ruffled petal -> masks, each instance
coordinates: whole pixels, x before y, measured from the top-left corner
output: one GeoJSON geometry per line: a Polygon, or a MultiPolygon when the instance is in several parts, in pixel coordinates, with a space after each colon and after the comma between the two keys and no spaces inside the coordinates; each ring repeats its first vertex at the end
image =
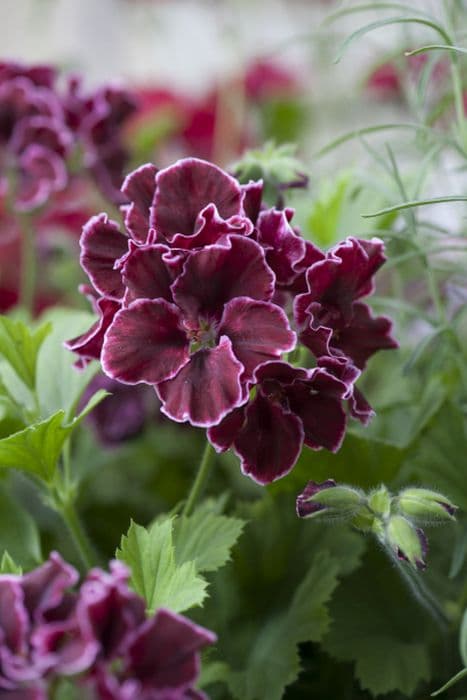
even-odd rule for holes
{"type": "Polygon", "coordinates": [[[189,359],[187,337],[181,326],[181,319],[177,308],[163,299],[156,300],[136,300],[128,308],[122,309],[117,313],[105,336],[101,359],[103,370],[108,376],[128,384],[144,383],[154,384],[173,377],[189,359]]]}
{"type": "Polygon", "coordinates": [[[128,230],[134,239],[140,242],[146,242],[149,229],[149,214],[156,187],[155,177],[158,171],[154,165],[149,163],[141,166],[126,177],[123,183],[121,190],[127,197],[130,203],[121,207],[125,215],[125,225],[128,230]]]}
{"type": "Polygon", "coordinates": [[[210,427],[207,431],[207,437],[217,452],[223,452],[230,448],[242,427],[244,423],[245,417],[246,406],[241,406],[230,413],[217,425],[210,427]]]}
{"type": "Polygon", "coordinates": [[[297,276],[296,266],[305,256],[306,249],[304,239],[293,231],[284,212],[271,209],[260,213],[257,224],[257,240],[266,252],[266,259],[269,265],[276,275],[277,283],[281,285],[290,284],[297,276]]]}
{"type": "Polygon", "coordinates": [[[108,218],[106,214],[102,213],[91,218],[84,227],[80,240],[81,250],[80,262],[83,268],[88,275],[95,288],[104,296],[114,299],[119,299],[123,296],[124,288],[120,270],[115,269],[115,264],[128,250],[128,238],[120,232],[118,224],[108,218]]]}
{"type": "Polygon", "coordinates": [[[304,443],[313,449],[319,449],[323,447],[333,452],[337,451],[342,443],[345,433],[347,417],[342,404],[342,399],[336,398],[336,393],[342,390],[342,383],[322,368],[317,368],[310,372],[310,379],[306,382],[297,382],[287,388],[287,396],[289,400],[290,409],[301,419],[304,431],[304,443]]]}
{"type": "Polygon", "coordinates": [[[225,220],[219,214],[215,204],[208,204],[200,213],[197,218],[196,233],[192,235],[177,234],[172,237],[171,246],[185,250],[191,250],[205,246],[214,244],[221,240],[227,235],[231,234],[244,235],[250,235],[253,230],[253,224],[246,218],[241,216],[235,215],[225,220]]]}
{"type": "Polygon", "coordinates": [[[189,317],[196,319],[200,317],[211,319],[220,317],[227,302],[236,297],[245,296],[255,299],[269,301],[274,291],[274,275],[266,263],[263,251],[259,245],[252,240],[238,236],[231,236],[222,244],[208,246],[201,250],[193,252],[186,261],[183,272],[172,286],[173,298],[189,317]]]}
{"type": "Polygon", "coordinates": [[[156,390],[163,404],[161,410],[170,418],[178,422],[188,421],[193,425],[201,427],[209,427],[217,424],[231,411],[236,408],[246,399],[240,382],[243,366],[234,355],[230,340],[224,336],[217,347],[210,349],[201,349],[192,355],[188,364],[183,367],[174,379],[157,384],[156,390]]]}
{"type": "Polygon", "coordinates": [[[97,312],[100,314],[100,317],[87,332],[79,336],[64,343],[65,347],[79,355],[82,359],[78,366],[84,366],[88,360],[96,359],[100,359],[105,333],[112,322],[115,315],[122,306],[118,302],[102,297],[96,301],[97,312]]]}
{"type": "Polygon", "coordinates": [[[284,476],[293,468],[301,452],[304,434],[301,420],[290,411],[279,404],[266,398],[258,391],[257,396],[247,408],[245,424],[235,440],[234,445],[235,452],[241,459],[241,467],[243,472],[261,484],[268,484],[284,476]]]}
{"type": "Polygon", "coordinates": [[[141,681],[142,685],[157,691],[173,689],[187,690],[195,681],[198,675],[200,662],[198,653],[206,646],[212,644],[216,641],[216,636],[208,630],[193,623],[189,619],[162,608],[157,611],[156,615],[144,623],[135,637],[128,650],[129,658],[129,668],[131,675],[141,681]]]}
{"type": "Polygon", "coordinates": [[[136,299],[140,298],[153,299],[162,298],[172,302],[172,295],[170,287],[174,280],[175,274],[168,259],[170,251],[166,246],[156,244],[133,247],[126,259],[122,268],[122,274],[123,282],[126,287],[125,298],[125,304],[129,304],[136,299]]]}
{"type": "Polygon", "coordinates": [[[218,331],[220,335],[226,335],[230,338],[235,355],[242,363],[245,369],[243,380],[250,379],[254,371],[261,363],[280,357],[282,353],[294,350],[296,339],[295,333],[291,330],[285,313],[277,306],[269,302],[253,301],[246,297],[237,297],[229,302],[225,307],[218,331]]]}
{"type": "Polygon", "coordinates": [[[370,294],[374,287],[373,276],[386,259],[383,253],[384,245],[382,241],[376,238],[367,241],[350,237],[329,251],[325,259],[312,265],[307,272],[307,280],[310,297],[310,301],[318,301],[332,313],[341,315],[346,324],[350,321],[352,313],[352,303],[361,297],[370,294]]]}
{"type": "Polygon", "coordinates": [[[195,158],[187,158],[177,162],[172,166],[158,172],[156,178],[157,187],[151,212],[150,223],[159,233],[170,241],[175,234],[191,235],[197,232],[198,214],[209,204],[215,204],[221,217],[226,218],[242,213],[241,208],[242,193],[237,181],[215,165],[195,158]]]}
{"type": "Polygon", "coordinates": [[[331,345],[339,350],[353,361],[359,368],[364,369],[369,358],[379,350],[394,349],[398,347],[397,341],[391,336],[392,328],[392,321],[384,316],[374,317],[366,304],[358,302],[353,305],[353,315],[350,324],[332,336],[331,345]]]}

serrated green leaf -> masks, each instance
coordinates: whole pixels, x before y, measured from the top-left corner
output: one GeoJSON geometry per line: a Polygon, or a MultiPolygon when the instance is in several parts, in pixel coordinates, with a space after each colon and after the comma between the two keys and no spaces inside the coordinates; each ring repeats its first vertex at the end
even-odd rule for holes
{"type": "Polygon", "coordinates": [[[16,564],[6,549],[3,554],[2,558],[0,562],[0,574],[7,574],[22,575],[22,567],[16,564]]]}
{"type": "Polygon", "coordinates": [[[14,321],[4,316],[0,316],[0,354],[9,364],[14,370],[17,375],[30,390],[34,390],[36,383],[36,369],[38,353],[42,344],[51,329],[50,324],[44,324],[33,331],[20,321],[14,321]]]}
{"type": "Polygon", "coordinates": [[[197,575],[195,562],[187,561],[180,565],[176,563],[173,541],[173,520],[169,518],[164,520],[158,520],[146,529],[132,522],[127,534],[123,536],[116,557],[125,563],[131,568],[131,583],[137,593],[145,598],[149,612],[153,612],[160,607],[166,607],[176,612],[180,612],[197,605],[201,605],[206,595],[207,582],[197,575]]]}
{"type": "Polygon", "coordinates": [[[81,395],[95,373],[97,369],[97,363],[92,363],[83,370],[79,371],[73,366],[76,360],[76,356],[64,347],[63,342],[77,336],[91,327],[95,320],[95,316],[88,312],[66,309],[55,308],[43,314],[41,318],[51,325],[51,332],[45,340],[40,350],[37,363],[37,392],[43,417],[62,409],[66,411],[67,419],[71,419],[75,407],[81,395]]]}
{"type": "Polygon", "coordinates": [[[300,670],[300,665],[297,644],[307,641],[319,641],[328,628],[329,620],[326,605],[337,584],[338,562],[325,552],[320,552],[314,559],[307,574],[297,589],[288,609],[281,614],[268,620],[258,636],[248,658],[246,666],[243,670],[231,672],[227,678],[230,689],[234,696],[240,700],[278,700],[282,698],[285,687],[296,679],[300,670]]]}
{"type": "Polygon", "coordinates": [[[93,396],[80,414],[70,423],[65,423],[65,410],[58,411],[48,418],[0,440],[0,468],[13,468],[30,473],[49,484],[53,481],[59,458],[65,442],[72,432],[86,415],[108,394],[104,391],[99,389],[93,396]]]}
{"type": "Polygon", "coordinates": [[[215,571],[229,561],[231,549],[242,533],[246,521],[240,519],[217,514],[213,508],[212,502],[207,501],[195,510],[192,516],[178,518],[174,524],[174,539],[176,560],[179,565],[185,562],[194,560],[198,571],[215,571]]]}
{"type": "Polygon", "coordinates": [[[410,697],[420,682],[430,680],[429,638],[430,622],[412,598],[398,577],[397,572],[380,552],[374,550],[365,559],[362,567],[342,583],[332,601],[330,608],[333,624],[323,643],[324,650],[340,661],[354,661],[356,674],[362,688],[368,690],[375,696],[397,690],[410,697]]]}

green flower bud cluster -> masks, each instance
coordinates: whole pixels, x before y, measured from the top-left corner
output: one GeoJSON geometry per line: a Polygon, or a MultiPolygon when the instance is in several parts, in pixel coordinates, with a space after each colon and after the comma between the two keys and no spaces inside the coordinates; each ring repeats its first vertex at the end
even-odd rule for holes
{"type": "Polygon", "coordinates": [[[397,495],[392,495],[384,485],[366,494],[361,490],[345,485],[337,485],[334,480],[330,479],[322,483],[310,482],[297,499],[297,513],[300,517],[318,519],[326,521],[340,519],[346,520],[355,528],[362,532],[373,534],[384,547],[388,549],[396,556],[418,569],[424,569],[428,543],[424,532],[418,525],[454,521],[457,508],[443,495],[427,489],[411,487],[404,489],[397,495]]]}

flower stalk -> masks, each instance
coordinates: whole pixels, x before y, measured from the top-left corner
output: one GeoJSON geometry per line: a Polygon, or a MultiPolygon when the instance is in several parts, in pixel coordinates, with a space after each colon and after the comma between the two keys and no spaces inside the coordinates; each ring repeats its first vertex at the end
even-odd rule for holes
{"type": "Polygon", "coordinates": [[[182,515],[186,517],[191,515],[198,500],[204,488],[214,460],[215,452],[211,444],[207,440],[197,473],[182,511],[182,515]]]}

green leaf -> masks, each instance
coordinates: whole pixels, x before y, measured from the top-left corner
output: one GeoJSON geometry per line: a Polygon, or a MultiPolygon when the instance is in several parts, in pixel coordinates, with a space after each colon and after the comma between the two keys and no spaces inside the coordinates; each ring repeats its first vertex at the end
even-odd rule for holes
{"type": "Polygon", "coordinates": [[[232,693],[240,700],[278,700],[282,698],[285,687],[296,679],[300,671],[300,663],[297,644],[307,641],[319,641],[327,630],[330,621],[326,605],[336,586],[339,566],[337,561],[324,552],[320,552],[314,558],[307,574],[297,589],[289,607],[281,614],[268,620],[258,636],[243,670],[230,672],[228,683],[232,693]]]}
{"type": "Polygon", "coordinates": [[[339,177],[327,181],[321,184],[318,196],[313,203],[312,209],[307,218],[306,227],[313,240],[322,246],[328,246],[336,241],[338,228],[342,213],[343,206],[350,182],[350,173],[341,173],[339,177]]]}
{"type": "Polygon", "coordinates": [[[467,481],[465,477],[465,455],[467,451],[467,436],[464,417],[462,411],[453,403],[447,400],[429,422],[409,452],[403,467],[405,473],[425,484],[435,484],[437,489],[444,494],[463,510],[467,511],[467,481]]]}
{"type": "Polygon", "coordinates": [[[173,520],[168,518],[154,523],[146,529],[132,522],[127,534],[123,536],[116,556],[130,567],[132,573],[131,583],[136,592],[145,598],[149,612],[153,613],[158,607],[166,607],[176,612],[180,612],[197,605],[201,605],[206,595],[207,582],[197,575],[195,561],[186,561],[179,566],[176,562],[173,540],[173,520]]]}
{"type": "Polygon", "coordinates": [[[41,560],[41,549],[38,529],[31,515],[11,496],[6,487],[2,486],[0,490],[0,551],[3,557],[0,567],[4,574],[3,566],[13,562],[16,567],[21,566],[28,568],[38,564],[41,560]]]}
{"type": "Polygon", "coordinates": [[[230,551],[242,533],[246,521],[240,519],[217,514],[215,510],[215,504],[211,501],[207,501],[197,508],[191,516],[178,518],[174,524],[174,540],[176,561],[178,565],[194,560],[198,571],[215,571],[225,564],[230,558],[230,551]]]}
{"type": "Polygon", "coordinates": [[[95,316],[88,312],[65,309],[55,308],[44,314],[41,318],[51,324],[51,331],[40,350],[37,365],[37,391],[43,417],[63,409],[66,413],[67,419],[71,420],[74,414],[75,407],[81,395],[97,370],[97,363],[92,363],[83,370],[79,371],[73,366],[77,357],[63,346],[64,341],[77,336],[91,327],[95,320],[95,316]]]}
{"type": "Polygon", "coordinates": [[[368,689],[374,696],[398,690],[405,695],[411,695],[421,681],[427,681],[430,677],[430,660],[427,642],[429,622],[403,585],[394,569],[381,553],[374,550],[365,560],[362,567],[342,583],[330,606],[330,613],[334,622],[323,643],[324,649],[340,661],[354,661],[356,675],[363,689],[368,689]]]}
{"type": "Polygon", "coordinates": [[[30,390],[34,391],[36,384],[36,367],[38,354],[41,346],[51,329],[50,324],[44,324],[34,331],[30,330],[25,324],[20,321],[14,321],[4,316],[0,316],[0,353],[14,370],[17,375],[30,390]]]}
{"type": "Polygon", "coordinates": [[[70,423],[65,423],[65,410],[58,411],[48,418],[0,440],[0,468],[14,468],[32,474],[48,484],[53,482],[58,462],[64,443],[83,418],[106,396],[107,392],[100,390],[93,396],[80,414],[70,423]]]}
{"type": "Polygon", "coordinates": [[[6,549],[3,554],[2,558],[0,562],[0,575],[8,574],[21,575],[22,573],[22,567],[16,564],[12,558],[6,549]]]}

